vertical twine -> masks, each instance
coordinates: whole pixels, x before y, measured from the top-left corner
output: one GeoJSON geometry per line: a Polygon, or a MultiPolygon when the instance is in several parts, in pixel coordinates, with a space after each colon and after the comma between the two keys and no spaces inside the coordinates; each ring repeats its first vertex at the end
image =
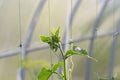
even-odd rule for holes
{"type": "MultiPolygon", "coordinates": [[[[40,14],[46,1],[47,0],[41,0],[34,14],[29,27],[25,41],[24,46],[22,46],[22,48],[21,53],[22,51],[21,56],[21,60],[24,61],[26,60],[27,52],[27,50],[31,42],[32,36],[37,22],[40,14]]],[[[18,80],[25,80],[25,67],[22,65],[19,69],[19,76],[20,74],[19,78],[22,78],[18,80]]]]}
{"type": "MultiPolygon", "coordinates": [[[[18,0],[18,13],[19,19],[18,20],[19,26],[18,24],[19,30],[19,47],[22,53],[22,40],[21,36],[22,38],[21,31],[21,0],[18,0]]],[[[19,67],[17,71],[17,80],[24,80],[24,74],[21,73],[24,73],[22,69],[22,67],[19,67]]],[[[22,60],[20,63],[20,66],[22,66],[22,60]]]]}
{"type": "MultiPolygon", "coordinates": [[[[48,0],[48,20],[49,32],[49,37],[50,35],[51,23],[51,17],[50,12],[51,10],[50,5],[51,7],[50,2],[50,0],[48,0]]],[[[53,57],[51,49],[49,47],[50,51],[50,60],[51,66],[52,68],[53,60],[51,59],[53,59],[52,55],[53,57]]],[[[53,76],[50,78],[53,80],[53,76]]]]}
{"type": "MultiPolygon", "coordinates": [[[[50,8],[50,0],[48,0],[48,20],[49,24],[48,22],[49,30],[49,37],[50,35],[51,22],[50,11],[51,11],[50,8]]],[[[51,65],[53,61],[52,62],[52,57],[51,48],[50,51],[50,59],[51,65]]]]}

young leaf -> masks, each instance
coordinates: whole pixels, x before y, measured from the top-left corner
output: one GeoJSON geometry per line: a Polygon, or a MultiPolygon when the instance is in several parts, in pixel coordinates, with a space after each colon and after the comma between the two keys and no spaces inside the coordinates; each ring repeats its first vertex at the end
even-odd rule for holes
{"type": "Polygon", "coordinates": [[[60,80],[63,80],[63,76],[60,74],[55,72],[59,67],[63,66],[63,62],[58,62],[57,64],[53,65],[51,71],[59,76],[60,80]]]}
{"type": "Polygon", "coordinates": [[[58,38],[59,34],[60,28],[59,26],[55,33],[55,34],[58,38]]]}
{"type": "Polygon", "coordinates": [[[50,37],[42,36],[40,36],[40,39],[44,42],[48,43],[51,49],[56,52],[58,50],[60,39],[59,33],[60,27],[53,33],[51,30],[50,37]]]}
{"type": "Polygon", "coordinates": [[[82,54],[87,55],[87,52],[84,52],[86,51],[76,46],[72,46],[72,48],[66,52],[67,57],[68,56],[75,55],[84,55],[82,54]]]}
{"type": "Polygon", "coordinates": [[[50,38],[49,37],[41,36],[40,37],[40,38],[42,41],[47,43],[50,42],[50,38]]]}
{"type": "Polygon", "coordinates": [[[52,72],[51,71],[46,69],[47,68],[42,68],[42,69],[38,75],[37,80],[48,80],[52,74],[52,72]]]}
{"type": "Polygon", "coordinates": [[[81,53],[81,48],[76,46],[72,46],[72,50],[79,53],[80,51],[81,53]]]}
{"type": "Polygon", "coordinates": [[[63,62],[58,62],[57,64],[53,65],[51,70],[54,72],[60,67],[63,66],[63,62]]]}
{"type": "Polygon", "coordinates": [[[66,56],[73,55],[77,54],[76,55],[79,53],[72,51],[74,50],[69,49],[71,50],[69,50],[66,52],[66,56]]]}
{"type": "Polygon", "coordinates": [[[51,70],[45,69],[47,68],[42,68],[42,69],[38,75],[38,79],[36,80],[48,80],[53,73],[60,67],[63,65],[63,62],[60,62],[56,64],[54,65],[53,65],[51,70]]]}
{"type": "Polygon", "coordinates": [[[66,53],[66,58],[67,58],[73,55],[80,55],[91,59],[95,61],[98,61],[92,57],[89,56],[86,50],[82,49],[78,48],[80,47],[74,46],[73,45],[72,49],[68,50],[66,53]]]}
{"type": "Polygon", "coordinates": [[[60,42],[60,38],[59,33],[60,27],[58,27],[58,29],[54,32],[56,33],[51,32],[51,35],[52,41],[56,42],[54,43],[59,43],[60,42]]]}

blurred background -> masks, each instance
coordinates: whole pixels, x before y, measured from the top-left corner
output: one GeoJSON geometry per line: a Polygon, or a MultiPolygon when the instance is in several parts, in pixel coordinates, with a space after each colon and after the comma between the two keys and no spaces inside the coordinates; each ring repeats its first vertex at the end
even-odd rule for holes
{"type": "MultiPolygon", "coordinates": [[[[9,51],[18,50],[20,44],[24,43],[29,26],[32,18],[40,0],[0,0],[0,55],[5,53],[9,51]]],[[[116,30],[117,21],[120,19],[120,0],[109,0],[109,4],[105,10],[104,14],[97,30],[97,35],[104,35],[108,34],[107,36],[99,37],[96,38],[94,44],[93,52],[93,56],[99,61],[97,62],[92,61],[91,76],[91,80],[97,80],[98,76],[102,77],[106,77],[108,76],[108,72],[110,57],[112,45],[113,37],[114,34],[109,34],[112,33],[116,30]]],[[[43,8],[40,16],[39,17],[32,39],[30,46],[31,47],[45,45],[39,39],[40,34],[41,35],[49,35],[49,29],[52,28],[56,28],[61,25],[61,29],[60,33],[62,37],[65,30],[66,25],[67,7],[67,0],[50,0],[50,5],[48,5],[48,0],[43,8]]],[[[76,40],[77,39],[81,39],[85,37],[89,37],[92,35],[92,31],[95,20],[100,11],[103,4],[104,4],[105,0],[82,0],[80,5],[74,18],[72,25],[72,39],[76,40]]],[[[18,68],[21,61],[21,57],[20,54],[18,55],[9,57],[1,58],[0,56],[0,80],[16,80],[18,68]]],[[[86,58],[83,57],[73,56],[74,67],[73,76],[73,80],[85,80],[86,64],[86,58]]],[[[30,60],[47,60],[49,63],[51,59],[50,53],[49,55],[50,51],[48,48],[40,50],[28,53],[32,53],[27,55],[27,59],[30,60]]],[[[119,39],[120,41],[120,37],[118,34],[118,41],[116,47],[116,51],[114,69],[114,75],[120,77],[120,63],[119,59],[120,55],[120,44],[119,39]]],[[[73,43],[73,44],[85,49],[88,50],[90,42],[89,38],[85,40],[84,39],[73,43]]],[[[26,71],[26,80],[32,80],[29,71],[26,71]]],[[[53,64],[54,63],[58,60],[56,56],[52,55],[53,64]]],[[[72,0],[71,10],[74,6],[77,0],[72,0]]]]}

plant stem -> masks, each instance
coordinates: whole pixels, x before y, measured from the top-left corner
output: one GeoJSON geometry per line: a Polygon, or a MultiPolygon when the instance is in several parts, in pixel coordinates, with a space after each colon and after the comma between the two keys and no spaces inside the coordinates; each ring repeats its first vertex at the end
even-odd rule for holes
{"type": "Polygon", "coordinates": [[[61,43],[59,43],[59,48],[62,55],[63,60],[64,58],[64,53],[62,49],[61,43]]]}
{"type": "Polygon", "coordinates": [[[57,74],[60,78],[61,79],[64,77],[62,75],[56,72],[53,73],[57,74]]]}
{"type": "Polygon", "coordinates": [[[66,62],[64,58],[64,74],[65,80],[67,80],[66,73],[66,62]]]}
{"type": "Polygon", "coordinates": [[[63,61],[64,73],[64,80],[67,80],[66,71],[66,60],[65,55],[62,49],[61,43],[59,43],[59,48],[62,55],[63,61]]]}

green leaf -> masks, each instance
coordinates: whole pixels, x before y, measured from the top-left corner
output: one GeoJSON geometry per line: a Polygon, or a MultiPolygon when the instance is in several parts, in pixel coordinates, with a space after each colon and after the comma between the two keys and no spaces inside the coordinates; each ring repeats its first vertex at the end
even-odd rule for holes
{"type": "MultiPolygon", "coordinates": [[[[68,56],[71,55],[69,56],[74,55],[81,55],[82,53],[80,52],[84,50],[81,50],[79,47],[75,46],[72,46],[72,48],[66,52],[67,57],[68,56]]],[[[84,52],[84,54],[86,54],[85,51],[84,52]]]]}
{"type": "Polygon", "coordinates": [[[56,52],[58,50],[59,46],[59,42],[61,41],[60,38],[59,33],[60,27],[58,27],[58,29],[54,32],[51,31],[50,36],[51,37],[41,36],[40,35],[40,39],[44,42],[48,43],[51,49],[52,50],[56,52]]]}
{"type": "Polygon", "coordinates": [[[72,51],[74,50],[68,50],[66,53],[67,56],[77,54],[79,53],[72,51]]]}
{"type": "Polygon", "coordinates": [[[58,62],[57,64],[53,65],[51,70],[54,72],[60,67],[63,66],[63,62],[58,62]]]}
{"type": "Polygon", "coordinates": [[[57,69],[63,65],[63,62],[60,62],[58,63],[54,65],[53,65],[51,70],[44,68],[42,68],[42,69],[38,75],[38,76],[37,80],[48,80],[57,69]]]}
{"type": "Polygon", "coordinates": [[[59,34],[60,28],[59,26],[55,33],[55,34],[58,38],[59,34]]]}
{"type": "Polygon", "coordinates": [[[59,43],[60,41],[60,37],[55,35],[52,35],[51,37],[53,42],[55,43],[59,43]]]}
{"type": "Polygon", "coordinates": [[[60,41],[59,30],[60,32],[60,27],[58,27],[56,31],[53,33],[51,30],[51,35],[52,41],[56,42],[54,43],[59,43],[60,41]]]}
{"type": "Polygon", "coordinates": [[[76,46],[72,46],[72,48],[66,52],[66,58],[67,58],[73,55],[80,55],[91,59],[97,62],[98,61],[94,58],[89,56],[86,50],[80,48],[76,46]]]}
{"type": "Polygon", "coordinates": [[[81,53],[79,52],[81,52],[81,48],[77,46],[72,46],[72,50],[75,52],[81,53]]]}
{"type": "Polygon", "coordinates": [[[42,36],[40,36],[40,38],[42,41],[47,43],[50,42],[50,37],[42,36]]]}
{"type": "Polygon", "coordinates": [[[83,55],[88,55],[87,51],[83,49],[81,49],[80,53],[83,55]]]}
{"type": "Polygon", "coordinates": [[[98,62],[98,60],[88,55],[85,55],[85,57],[86,57],[97,62],[98,62]]]}
{"type": "Polygon", "coordinates": [[[47,68],[42,68],[42,69],[38,75],[37,80],[48,80],[52,74],[52,72],[51,71],[46,69],[47,68]]]}

